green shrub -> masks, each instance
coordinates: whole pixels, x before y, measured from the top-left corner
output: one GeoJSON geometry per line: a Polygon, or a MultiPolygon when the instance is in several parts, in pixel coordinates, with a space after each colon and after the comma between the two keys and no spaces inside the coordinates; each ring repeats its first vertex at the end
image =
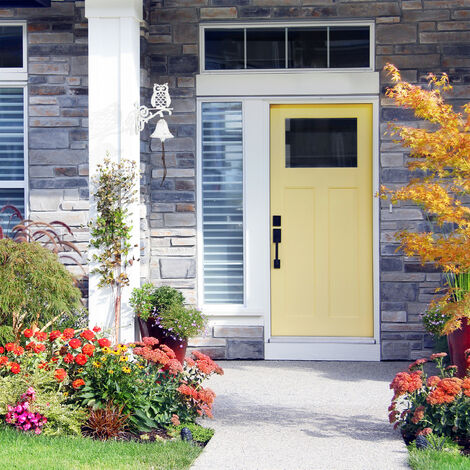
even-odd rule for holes
{"type": "Polygon", "coordinates": [[[50,322],[54,322],[65,316],[72,317],[78,311],[83,309],[80,290],[75,287],[73,277],[61,263],[56,255],[36,242],[26,243],[18,243],[9,239],[1,239],[0,244],[0,323],[11,327],[15,336],[23,329],[24,325],[35,325],[42,326],[50,322]]]}
{"type": "Polygon", "coordinates": [[[37,412],[46,417],[48,421],[43,429],[44,435],[81,435],[81,427],[87,417],[85,411],[74,405],[67,403],[67,396],[60,389],[60,385],[54,377],[54,371],[37,370],[32,373],[27,375],[19,374],[0,377],[0,415],[5,415],[7,412],[7,406],[16,404],[19,400],[22,394],[31,386],[36,392],[36,398],[32,405],[31,412],[37,412]]]}

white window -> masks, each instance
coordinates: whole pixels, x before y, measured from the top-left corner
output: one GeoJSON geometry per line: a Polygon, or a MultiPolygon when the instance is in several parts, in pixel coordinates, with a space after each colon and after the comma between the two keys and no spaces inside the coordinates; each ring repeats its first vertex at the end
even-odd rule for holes
{"type": "Polygon", "coordinates": [[[201,71],[267,70],[330,69],[373,69],[373,25],[365,23],[338,23],[325,24],[300,23],[285,25],[262,23],[246,25],[206,25],[201,28],[201,71]]]}
{"type": "MultiPolygon", "coordinates": [[[[0,208],[9,205],[15,206],[25,217],[25,194],[27,177],[26,154],[26,134],[25,130],[26,118],[26,82],[27,78],[26,71],[26,38],[25,31],[27,26],[23,23],[0,23],[0,208]]],[[[11,211],[4,211],[0,216],[0,224],[3,229],[8,229],[15,222],[10,220],[11,211]]]]}
{"type": "Polygon", "coordinates": [[[242,102],[203,102],[201,106],[201,170],[202,176],[201,191],[203,241],[203,300],[205,304],[244,304],[244,264],[243,191],[243,147],[242,124],[242,102]]]}

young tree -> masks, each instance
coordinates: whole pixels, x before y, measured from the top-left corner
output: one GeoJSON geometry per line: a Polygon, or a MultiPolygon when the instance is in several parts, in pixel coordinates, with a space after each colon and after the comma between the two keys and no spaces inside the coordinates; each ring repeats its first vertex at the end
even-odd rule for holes
{"type": "Polygon", "coordinates": [[[397,106],[412,109],[417,117],[431,124],[425,128],[397,125],[392,125],[392,134],[400,137],[397,141],[410,150],[408,167],[416,176],[405,186],[395,190],[381,187],[381,197],[385,198],[390,197],[393,204],[402,201],[414,201],[432,221],[437,230],[419,232],[401,231],[396,234],[400,247],[407,256],[417,256],[422,263],[431,262],[441,269],[446,277],[449,288],[445,296],[440,299],[440,304],[445,305],[441,311],[450,317],[444,328],[445,335],[460,327],[463,317],[470,318],[470,285],[469,281],[470,263],[470,210],[465,204],[470,193],[470,102],[463,107],[463,113],[456,112],[451,105],[444,101],[442,93],[452,89],[446,74],[439,78],[432,74],[428,76],[428,89],[402,81],[399,71],[395,66],[388,64],[386,68],[395,84],[392,88],[388,89],[386,95],[394,100],[397,106]]]}
{"type": "Polygon", "coordinates": [[[132,227],[128,224],[129,206],[135,201],[136,167],[136,162],[123,159],[118,163],[112,162],[107,157],[102,165],[97,165],[97,175],[92,179],[96,189],[93,194],[97,205],[97,218],[89,223],[91,236],[90,245],[98,250],[98,254],[93,254],[92,259],[100,265],[91,271],[100,275],[99,287],[109,286],[112,290],[114,298],[115,330],[115,343],[119,342],[122,288],[130,283],[126,271],[127,266],[131,265],[134,260],[129,258],[131,233],[132,227]]]}

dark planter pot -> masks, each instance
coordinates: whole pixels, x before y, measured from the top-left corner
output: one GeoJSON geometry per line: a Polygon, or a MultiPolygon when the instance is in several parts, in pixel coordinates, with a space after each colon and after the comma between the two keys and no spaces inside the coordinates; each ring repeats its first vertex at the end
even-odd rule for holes
{"type": "Polygon", "coordinates": [[[141,318],[137,317],[140,331],[142,337],[153,337],[159,340],[160,344],[164,344],[170,348],[174,351],[177,359],[183,364],[184,359],[186,354],[187,344],[188,344],[187,340],[182,340],[174,339],[170,337],[165,335],[165,330],[154,325],[152,321],[143,321],[141,318]]]}
{"type": "Polygon", "coordinates": [[[406,446],[407,446],[413,442],[416,438],[415,435],[408,432],[405,432],[402,428],[401,430],[401,434],[406,446]]]}
{"type": "Polygon", "coordinates": [[[470,326],[465,318],[462,322],[462,327],[447,335],[451,364],[456,365],[458,369],[456,375],[461,378],[465,377],[467,368],[465,353],[465,350],[470,349],[470,326]]]}

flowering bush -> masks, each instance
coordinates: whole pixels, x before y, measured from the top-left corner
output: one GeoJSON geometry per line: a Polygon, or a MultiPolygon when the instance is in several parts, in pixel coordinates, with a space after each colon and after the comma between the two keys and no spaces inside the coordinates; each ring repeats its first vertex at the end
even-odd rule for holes
{"type": "Polygon", "coordinates": [[[458,440],[467,438],[470,421],[470,377],[463,379],[454,377],[456,366],[444,367],[443,362],[446,353],[437,353],[430,356],[430,360],[435,362],[440,375],[427,377],[423,370],[423,365],[428,359],[419,359],[409,366],[409,371],[398,373],[389,386],[395,391],[389,410],[389,419],[395,428],[400,427],[404,434],[412,438],[421,434],[426,435],[432,432],[438,435],[444,435],[458,440]]]}
{"type": "Polygon", "coordinates": [[[100,336],[100,329],[77,331],[71,328],[56,330],[47,333],[28,328],[21,332],[20,343],[8,343],[0,349],[0,414],[10,412],[8,406],[19,401],[18,391],[33,387],[38,398],[34,405],[39,413],[48,420],[44,428],[55,432],[62,428],[67,432],[80,432],[79,422],[83,423],[86,408],[105,409],[111,401],[123,415],[129,416],[129,425],[133,430],[147,431],[157,427],[168,426],[177,422],[193,422],[197,416],[212,416],[211,410],[215,395],[211,390],[202,386],[203,381],[214,373],[223,374],[223,370],[207,356],[196,351],[193,359],[187,357],[183,366],[176,358],[174,351],[154,338],[144,338],[142,342],[112,346],[108,339],[100,336]],[[64,416],[71,414],[73,421],[68,428],[56,415],[59,408],[64,416]],[[44,403],[44,398],[51,402],[51,395],[55,396],[56,407],[54,413],[44,403]]]}
{"type": "Polygon", "coordinates": [[[33,388],[29,387],[25,393],[21,395],[20,401],[14,406],[8,405],[8,412],[5,418],[6,423],[15,426],[17,429],[25,431],[31,430],[37,434],[41,434],[43,425],[47,423],[47,418],[39,413],[35,413],[31,411],[31,403],[35,400],[36,394],[33,388]]]}

